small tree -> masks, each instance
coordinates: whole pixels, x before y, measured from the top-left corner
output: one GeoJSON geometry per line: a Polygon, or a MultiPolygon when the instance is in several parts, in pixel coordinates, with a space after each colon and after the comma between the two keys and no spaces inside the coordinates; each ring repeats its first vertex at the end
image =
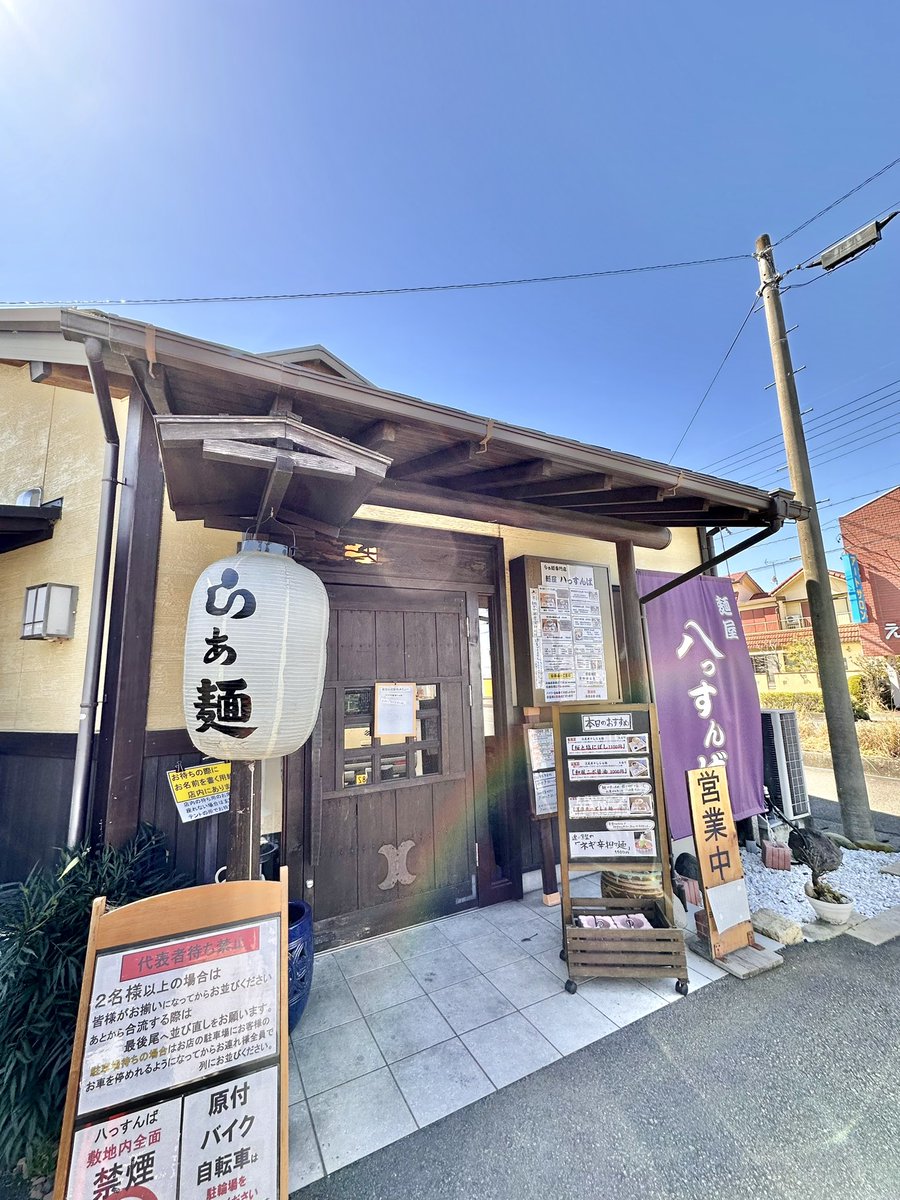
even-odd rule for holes
{"type": "Polygon", "coordinates": [[[863,703],[869,711],[883,711],[892,708],[890,681],[888,675],[888,667],[889,663],[896,667],[899,660],[895,658],[857,656],[850,660],[851,669],[859,677],[860,695],[863,703]]]}
{"type": "Polygon", "coordinates": [[[809,675],[814,675],[817,683],[819,682],[818,664],[813,640],[798,638],[788,644],[784,649],[784,661],[786,670],[795,672],[803,676],[804,682],[808,682],[809,675]]]}

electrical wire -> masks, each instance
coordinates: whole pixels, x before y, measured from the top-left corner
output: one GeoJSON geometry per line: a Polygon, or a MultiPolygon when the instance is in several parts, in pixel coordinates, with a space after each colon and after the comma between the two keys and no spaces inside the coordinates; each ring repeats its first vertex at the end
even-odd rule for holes
{"type": "Polygon", "coordinates": [[[61,301],[0,301],[0,307],[19,307],[103,308],[146,305],[168,305],[292,301],[371,297],[483,289],[545,283],[566,282],[655,272],[744,260],[753,258],[753,254],[739,254],[677,262],[584,272],[470,282],[314,292],[143,298],[61,301]]]}
{"type": "Polygon", "coordinates": [[[739,328],[714,374],[707,388],[696,407],[670,457],[668,461],[671,464],[702,408],[714,385],[743,332],[751,316],[756,311],[760,310],[755,296],[753,301],[739,328]]]}
{"type": "MultiPolygon", "coordinates": [[[[843,400],[822,411],[804,424],[804,429],[808,431],[828,419],[830,414],[845,412],[847,405],[855,405],[874,396],[888,388],[900,385],[900,377],[869,391],[849,401],[843,400]]],[[[783,434],[779,432],[769,437],[726,455],[701,468],[703,472],[718,468],[731,469],[724,465],[735,459],[741,459],[752,450],[774,441],[783,442],[783,434]]],[[[879,396],[878,400],[886,399],[886,396],[879,396]]],[[[871,406],[863,405],[861,410],[871,406]]]]}
{"type": "Polygon", "coordinates": [[[897,157],[809,218],[774,242],[773,246],[779,245],[792,238],[798,233],[802,231],[887,172],[900,163],[900,157],[897,157]]]}

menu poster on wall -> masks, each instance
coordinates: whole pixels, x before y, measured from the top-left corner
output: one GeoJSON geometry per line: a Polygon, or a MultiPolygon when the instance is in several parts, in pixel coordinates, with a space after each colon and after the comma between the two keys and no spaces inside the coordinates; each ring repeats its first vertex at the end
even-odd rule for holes
{"type": "Polygon", "coordinates": [[[565,796],[565,811],[560,813],[560,830],[570,861],[580,864],[621,862],[652,865],[660,861],[661,853],[656,774],[655,735],[649,706],[619,706],[609,712],[585,712],[572,705],[554,710],[554,728],[557,735],[557,767],[561,780],[560,790],[565,796]],[[593,732],[597,728],[619,732],[593,732]]]}
{"type": "Polygon", "coordinates": [[[526,755],[529,783],[529,791],[533,817],[538,818],[552,817],[557,813],[557,790],[553,728],[549,723],[524,726],[526,755]]]}
{"type": "Polygon", "coordinates": [[[599,591],[595,585],[593,568],[564,563],[540,562],[540,585],[529,588],[529,616],[535,686],[543,688],[546,703],[605,699],[608,693],[604,655],[604,640],[599,591]]]}

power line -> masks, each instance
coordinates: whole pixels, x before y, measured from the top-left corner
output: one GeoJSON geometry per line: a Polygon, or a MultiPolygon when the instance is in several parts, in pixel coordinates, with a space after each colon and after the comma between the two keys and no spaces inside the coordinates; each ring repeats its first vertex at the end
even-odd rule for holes
{"type": "MultiPolygon", "coordinates": [[[[847,420],[834,420],[830,427],[823,427],[806,440],[810,445],[822,438],[852,426],[854,432],[858,432],[862,435],[883,431],[891,428],[896,419],[896,415],[887,415],[881,409],[893,409],[900,403],[900,399],[892,399],[886,404],[866,414],[863,424],[855,425],[860,418],[860,414],[855,414],[847,420]],[[886,425],[878,423],[887,421],[886,425]]],[[[757,475],[750,478],[765,478],[775,469],[773,464],[763,465],[765,459],[772,457],[784,457],[783,447],[746,461],[745,467],[755,469],[757,475]]],[[[817,455],[839,444],[852,444],[856,439],[846,440],[846,434],[811,447],[811,455],[817,455]]],[[[787,464],[782,464],[778,472],[785,470],[787,464]]],[[[812,463],[821,459],[811,458],[812,463]]],[[[900,395],[900,393],[892,393],[888,395],[900,395]]]]}
{"type": "Polygon", "coordinates": [[[663,271],[751,259],[753,254],[741,254],[659,264],[574,273],[468,282],[366,289],[355,289],[315,292],[142,298],[63,301],[0,301],[0,305],[10,307],[102,308],[147,305],[168,305],[291,301],[370,297],[483,289],[534,284],[575,281],[663,271]]]}
{"type": "Polygon", "coordinates": [[[778,239],[773,245],[777,246],[790,239],[855,194],[886,173],[900,162],[900,156],[881,168],[872,175],[855,186],[796,227],[778,239]]]}
{"type": "Polygon", "coordinates": [[[757,299],[755,296],[749,310],[743,320],[701,399],[696,407],[668,461],[671,463],[686,437],[726,363],[742,334],[751,316],[757,310],[757,299]]]}
{"type": "MultiPolygon", "coordinates": [[[[862,440],[862,444],[840,454],[823,457],[811,457],[810,466],[822,466],[859,452],[874,444],[881,444],[900,435],[900,429],[895,433],[890,433],[885,436],[868,437],[874,429],[870,428],[858,437],[843,441],[843,445],[851,445],[862,440]]],[[[770,468],[743,481],[754,486],[764,481],[770,480],[785,473],[788,469],[787,464],[775,469],[770,468]]],[[[825,450],[827,446],[821,446],[819,450],[825,450]]]]}
{"type": "MultiPolygon", "coordinates": [[[[807,431],[826,419],[830,414],[844,411],[848,404],[857,404],[874,396],[888,388],[900,384],[900,377],[859,396],[850,401],[841,400],[836,404],[824,409],[804,425],[807,431]]],[[[701,468],[702,472],[722,467],[733,459],[740,458],[750,451],[774,441],[779,441],[783,444],[783,434],[779,432],[739,450],[730,453],[701,468]]],[[[864,404],[863,408],[870,407],[864,404]]],[[[882,396],[877,399],[887,398],[882,396]]]]}

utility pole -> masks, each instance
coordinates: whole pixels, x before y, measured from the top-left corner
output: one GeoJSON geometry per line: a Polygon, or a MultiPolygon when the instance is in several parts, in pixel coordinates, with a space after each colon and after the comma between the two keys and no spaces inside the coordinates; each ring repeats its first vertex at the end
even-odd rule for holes
{"type": "Polygon", "coordinates": [[[779,290],[780,277],[776,271],[770,238],[766,233],[756,240],[756,250],[763,298],[791,485],[798,500],[810,508],[809,519],[796,523],[798,533],[833,766],[845,835],[855,842],[876,840],[849,692],[822,535],[779,290]]]}

